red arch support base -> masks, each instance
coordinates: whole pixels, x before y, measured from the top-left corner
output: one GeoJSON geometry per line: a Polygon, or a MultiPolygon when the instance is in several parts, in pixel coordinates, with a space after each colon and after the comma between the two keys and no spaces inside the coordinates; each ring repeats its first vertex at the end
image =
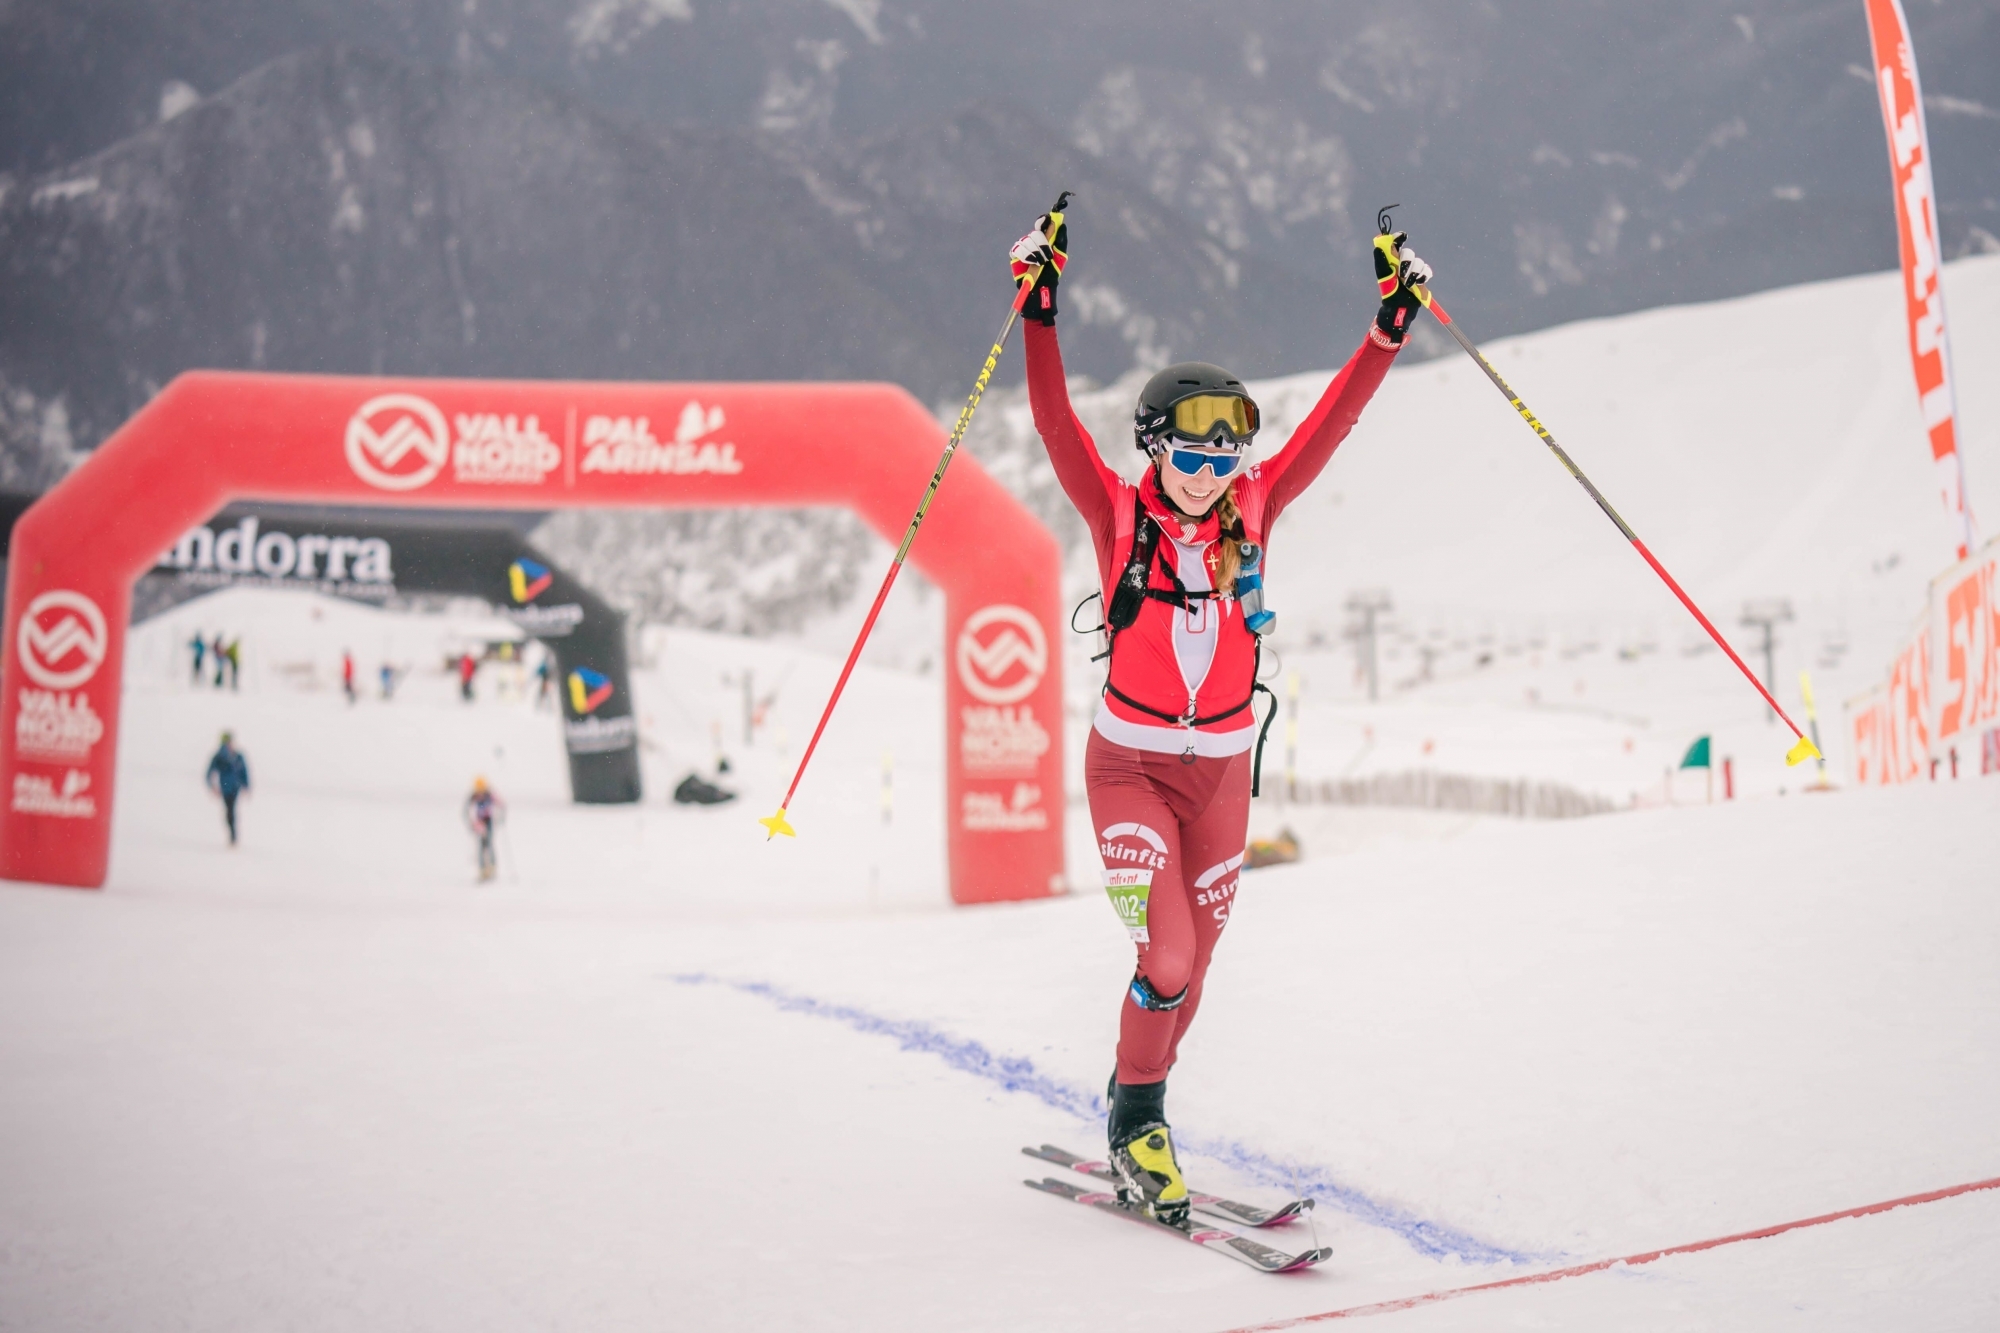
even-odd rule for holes
{"type": "MultiPolygon", "coordinates": [[[[899,541],[943,446],[944,430],[905,390],[882,384],[660,384],[460,381],[192,372],[179,377],[21,518],[11,538],[1,687],[8,721],[0,730],[0,877],[96,888],[106,879],[113,811],[123,652],[133,584],[189,528],[235,499],[477,508],[848,506],[889,542],[899,541]]],[[[1062,889],[1064,808],[1058,545],[1044,526],[967,456],[950,470],[910,557],[946,594],[947,815],[951,897],[960,903],[1040,897],[1062,889]]],[[[810,820],[811,773],[794,805],[810,820]]]]}

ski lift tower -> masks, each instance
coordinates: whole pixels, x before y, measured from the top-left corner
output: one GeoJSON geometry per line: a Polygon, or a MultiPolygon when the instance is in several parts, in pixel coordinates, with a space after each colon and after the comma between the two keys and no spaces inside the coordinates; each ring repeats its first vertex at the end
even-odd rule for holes
{"type": "MultiPolygon", "coordinates": [[[[1774,653],[1776,625],[1790,622],[1795,618],[1788,598],[1768,598],[1749,601],[1745,603],[1739,622],[1748,627],[1761,628],[1764,665],[1763,681],[1767,691],[1775,692],[1775,676],[1774,653]]],[[[1775,724],[1777,718],[1776,713],[1767,707],[1767,723],[1775,724]]]]}
{"type": "Polygon", "coordinates": [[[1350,595],[1344,606],[1353,618],[1345,629],[1345,637],[1355,641],[1357,654],[1366,678],[1370,703],[1378,700],[1378,618],[1392,608],[1392,599],[1386,590],[1374,589],[1358,591],[1350,595]]]}

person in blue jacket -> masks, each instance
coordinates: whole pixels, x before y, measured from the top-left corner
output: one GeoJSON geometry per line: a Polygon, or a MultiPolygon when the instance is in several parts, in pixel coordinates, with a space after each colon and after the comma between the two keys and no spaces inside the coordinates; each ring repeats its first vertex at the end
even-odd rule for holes
{"type": "Polygon", "coordinates": [[[206,785],[222,798],[230,846],[235,847],[238,839],[236,808],[238,797],[250,789],[250,779],[245,756],[234,747],[232,734],[226,731],[221,735],[219,747],[210,760],[206,773],[206,785]]]}

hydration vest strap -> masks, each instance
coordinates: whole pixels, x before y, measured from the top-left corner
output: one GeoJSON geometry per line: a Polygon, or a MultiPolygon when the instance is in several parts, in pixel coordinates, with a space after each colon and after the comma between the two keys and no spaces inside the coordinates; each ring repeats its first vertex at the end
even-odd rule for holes
{"type": "Polygon", "coordinates": [[[1133,488],[1133,497],[1131,506],[1117,506],[1120,541],[1130,538],[1130,545],[1126,549],[1126,561],[1113,588],[1106,610],[1106,620],[1114,645],[1117,633],[1135,623],[1142,605],[1150,589],[1150,569],[1159,534],[1159,526],[1148,520],[1138,488],[1133,488]]]}
{"type": "Polygon", "coordinates": [[[1172,724],[1193,728],[1225,720],[1251,707],[1255,694],[1228,710],[1208,716],[1190,718],[1183,714],[1174,714],[1159,710],[1130,697],[1107,680],[1104,691],[1128,706],[1172,724]]]}
{"type": "Polygon", "coordinates": [[[1259,691],[1268,697],[1270,704],[1260,728],[1254,754],[1253,767],[1252,798],[1260,796],[1261,776],[1261,761],[1266,739],[1277,710],[1274,691],[1260,682],[1255,682],[1253,686],[1251,703],[1259,691]]]}
{"type": "MultiPolygon", "coordinates": [[[[1275,696],[1268,688],[1257,682],[1256,675],[1261,663],[1261,641],[1253,641],[1253,684],[1251,693],[1243,702],[1222,712],[1205,717],[1194,717],[1172,714],[1159,710],[1130,697],[1113,685],[1107,676],[1104,692],[1133,708],[1152,716],[1189,729],[1225,720],[1253,706],[1256,694],[1260,690],[1272,697],[1272,707],[1263,724],[1263,730],[1267,734],[1272,719],[1275,715],[1275,696]]],[[[1260,733],[1258,763],[1261,763],[1262,737],[1260,733]]]]}
{"type": "Polygon", "coordinates": [[[1166,552],[1157,548],[1160,572],[1173,586],[1169,589],[1147,586],[1145,598],[1161,601],[1184,610],[1189,608],[1191,603],[1207,600],[1221,600],[1222,594],[1217,590],[1212,589],[1194,592],[1188,590],[1166,552]]]}
{"type": "MultiPolygon", "coordinates": [[[[1173,586],[1171,590],[1151,587],[1150,569],[1161,528],[1147,516],[1140,488],[1131,486],[1132,504],[1114,504],[1117,547],[1127,552],[1126,562],[1104,617],[1110,643],[1102,657],[1110,657],[1119,632],[1134,623],[1144,599],[1159,600],[1183,609],[1193,601],[1221,598],[1218,590],[1190,593],[1163,551],[1160,555],[1161,570],[1173,586]]],[[[1132,698],[1110,682],[1110,669],[1102,692],[1147,715],[1190,729],[1225,720],[1253,706],[1258,690],[1272,696],[1272,707],[1264,721],[1257,745],[1256,771],[1253,775],[1253,797],[1260,774],[1263,742],[1275,713],[1275,695],[1255,679],[1261,659],[1261,640],[1254,640],[1252,693],[1241,703],[1223,712],[1204,717],[1170,714],[1132,698]]],[[[1220,534],[1221,539],[1261,542],[1263,488],[1253,469],[1244,472],[1235,485],[1241,522],[1237,532],[1220,534]]]]}
{"type": "MultiPolygon", "coordinates": [[[[1102,613],[1102,593],[1091,593],[1080,601],[1072,610],[1070,617],[1070,628],[1073,633],[1084,634],[1092,634],[1109,630],[1108,620],[1102,613]],[[1094,599],[1100,602],[1100,626],[1080,630],[1073,622],[1084,606],[1094,599]]],[[[1092,656],[1089,661],[1095,662],[1106,659],[1110,656],[1109,637],[1107,633],[1107,647],[1103,652],[1092,656]]]]}

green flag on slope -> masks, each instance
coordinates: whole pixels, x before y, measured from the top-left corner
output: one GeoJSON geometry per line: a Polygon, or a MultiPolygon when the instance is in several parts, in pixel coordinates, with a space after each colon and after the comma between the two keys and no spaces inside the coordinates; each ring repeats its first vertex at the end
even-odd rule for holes
{"type": "Polygon", "coordinates": [[[1695,741],[1689,748],[1679,765],[1682,770],[1692,768],[1707,769],[1711,767],[1710,750],[1710,737],[1705,735],[1695,741]]]}

